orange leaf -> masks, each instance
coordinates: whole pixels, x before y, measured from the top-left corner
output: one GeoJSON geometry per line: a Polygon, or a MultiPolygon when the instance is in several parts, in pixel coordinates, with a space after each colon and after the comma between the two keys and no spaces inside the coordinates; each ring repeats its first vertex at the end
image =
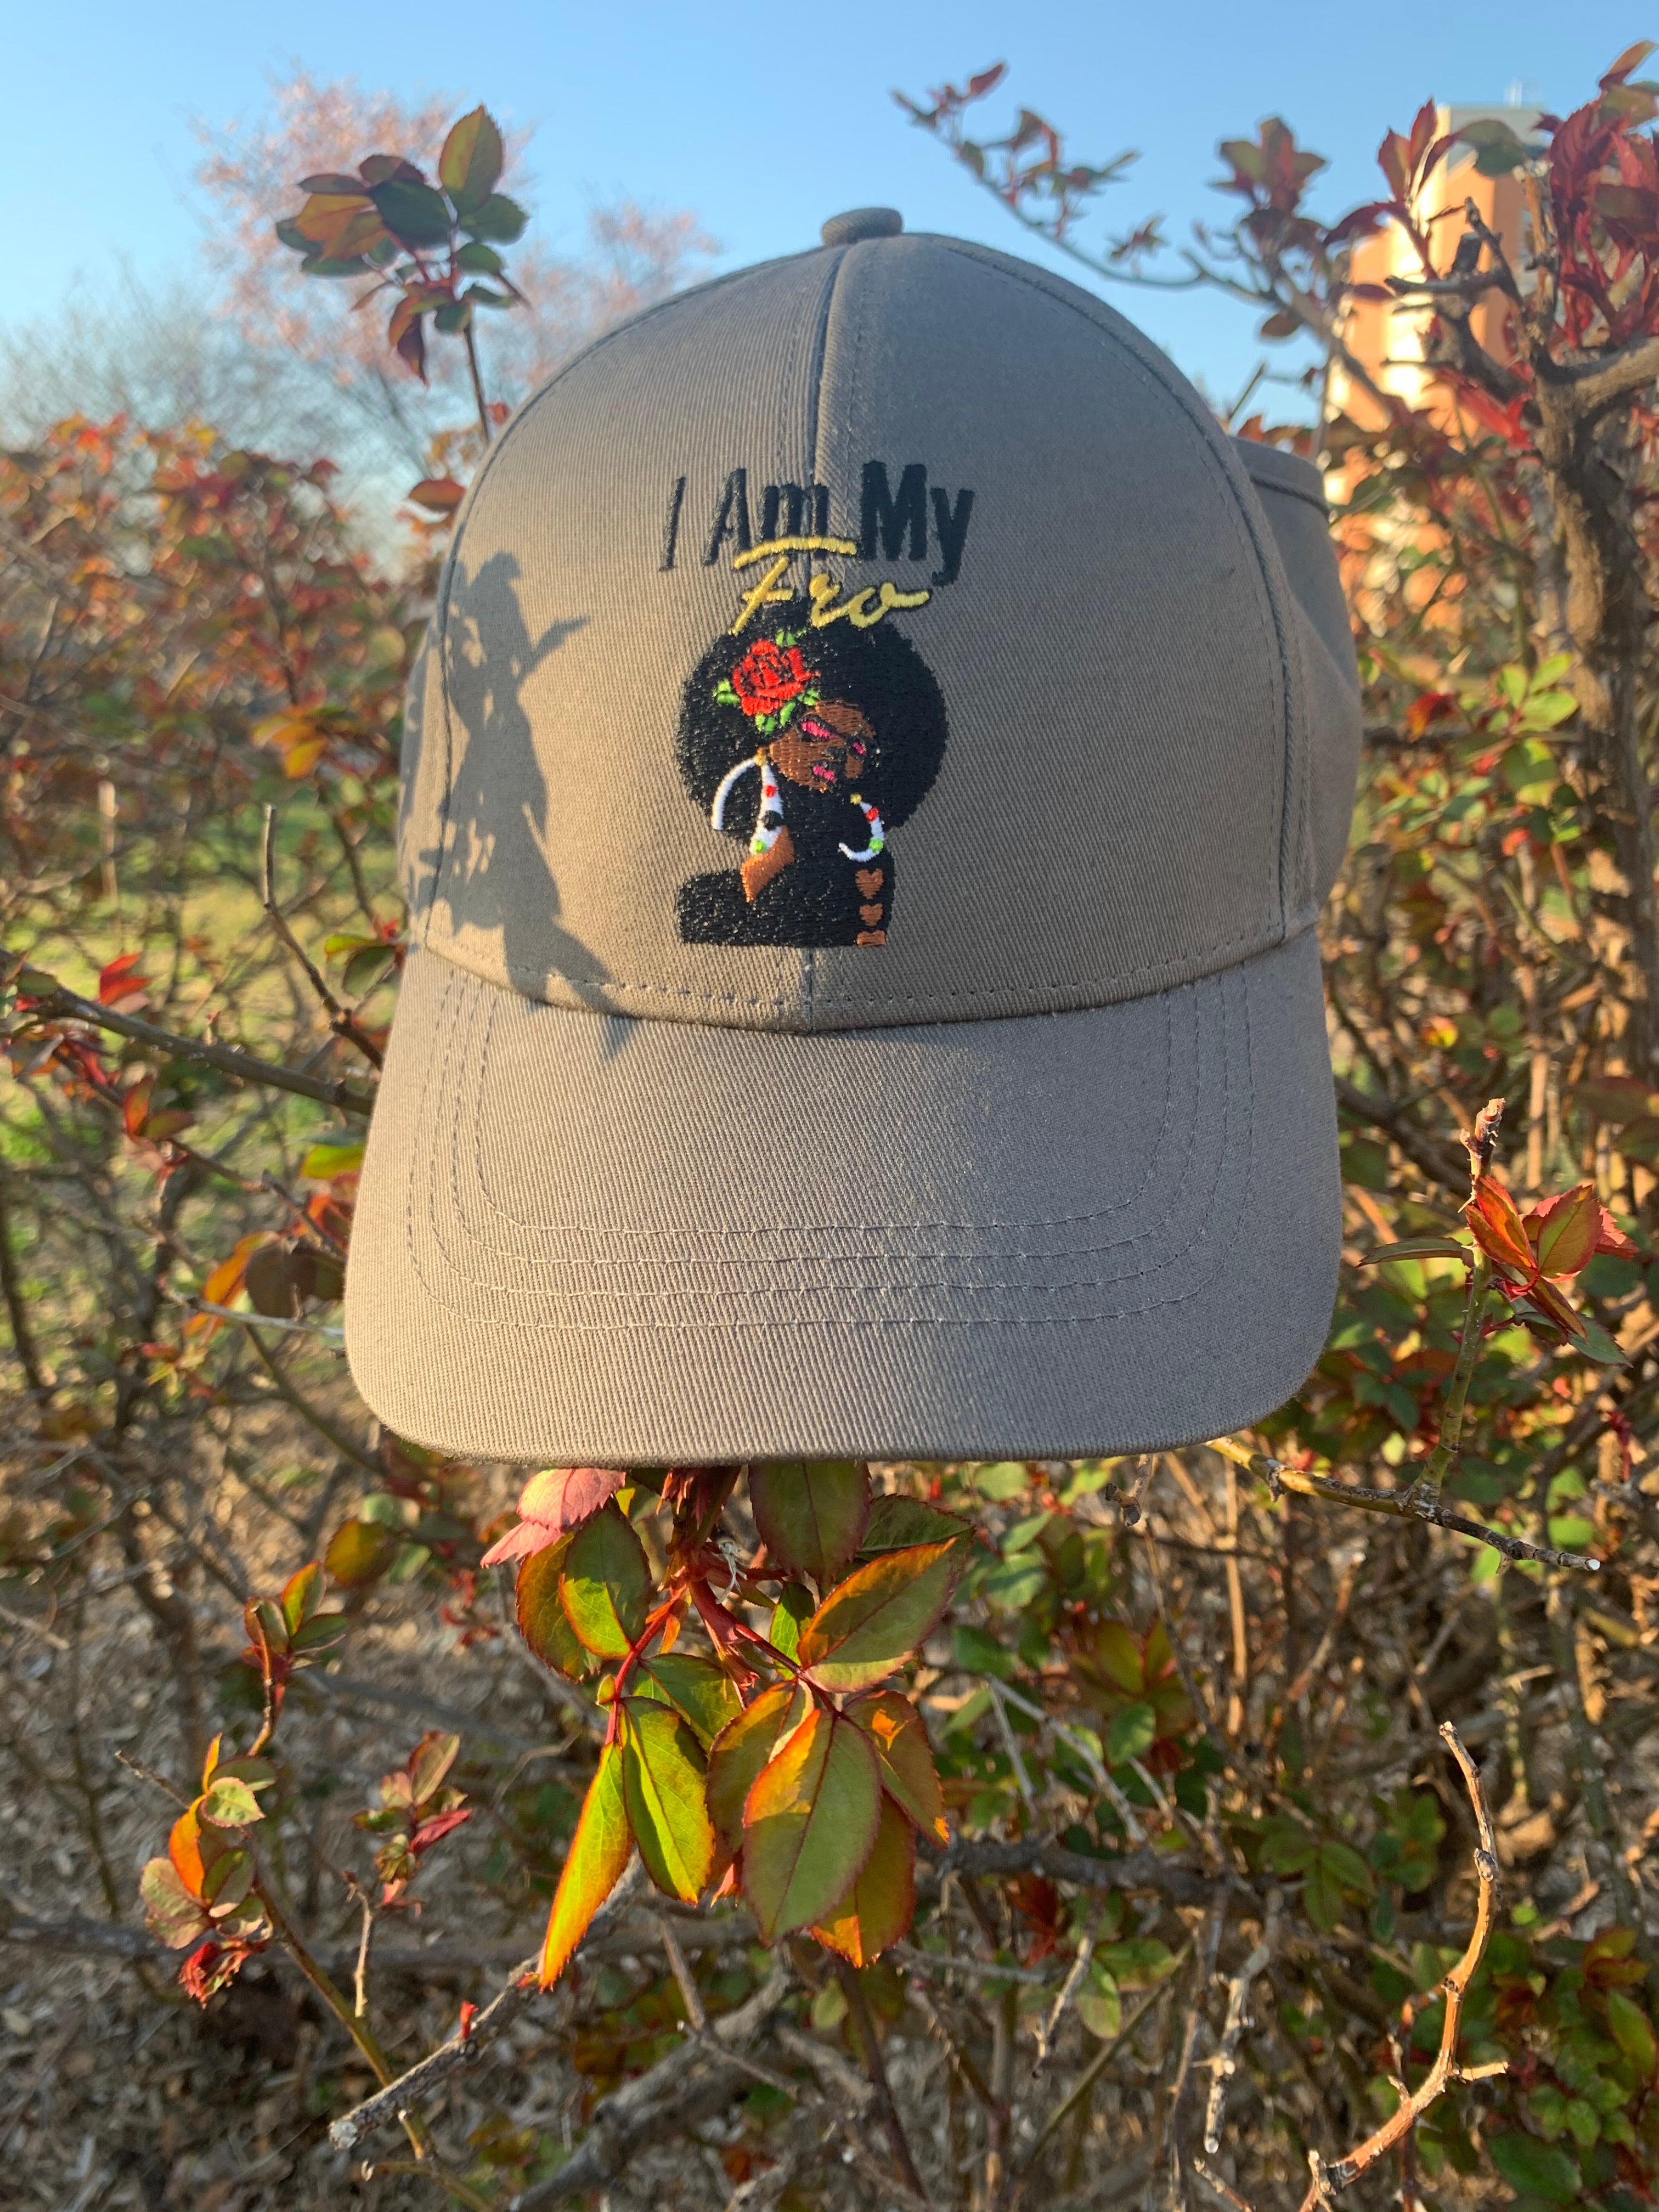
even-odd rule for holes
{"type": "Polygon", "coordinates": [[[249,1259],[268,1239],[268,1232],[254,1231],[240,1239],[230,1255],[212,1270],[202,1285],[200,1295],[204,1304],[226,1305],[242,1286],[249,1259]]]}
{"type": "Polygon", "coordinates": [[[421,480],[406,495],[410,501],[436,514],[453,514],[465,496],[465,487],[452,478],[446,477],[421,480]]]}
{"type": "Polygon", "coordinates": [[[845,1707],[845,1717],[870,1735],[875,1747],[884,1789],[914,1824],[943,1845],[949,1842],[941,1786],[921,1712],[908,1699],[893,1691],[878,1690],[855,1698],[845,1707]]]}
{"type": "Polygon", "coordinates": [[[174,1822],[168,1838],[168,1855],[181,1882],[192,1897],[200,1899],[205,1874],[200,1825],[193,1805],[174,1822]]]}
{"type": "Polygon", "coordinates": [[[1477,1179],[1474,1195],[1462,1210],[1476,1242],[1494,1262],[1525,1277],[1534,1273],[1534,1256],[1524,1224],[1506,1189],[1493,1176],[1482,1173],[1477,1179]]]}

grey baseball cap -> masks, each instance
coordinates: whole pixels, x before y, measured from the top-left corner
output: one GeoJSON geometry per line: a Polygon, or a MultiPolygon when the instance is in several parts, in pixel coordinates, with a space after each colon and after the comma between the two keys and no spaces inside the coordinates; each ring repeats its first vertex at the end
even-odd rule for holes
{"type": "Polygon", "coordinates": [[[1297,1388],[1319,1353],[1334,1292],[1340,1216],[1334,1114],[1314,922],[1345,845],[1359,737],[1358,678],[1316,471],[1283,451],[1233,442],[1166,358],[1101,301],[1023,261],[863,210],[828,224],[823,248],[725,276],[657,306],[593,344],[526,403],[494,446],[462,508],[408,703],[398,841],[413,939],[371,1131],[347,1278],[346,1344],[362,1395],[399,1434],[457,1455],[617,1465],[802,1455],[1069,1456],[1182,1444],[1259,1419],[1297,1388]]]}

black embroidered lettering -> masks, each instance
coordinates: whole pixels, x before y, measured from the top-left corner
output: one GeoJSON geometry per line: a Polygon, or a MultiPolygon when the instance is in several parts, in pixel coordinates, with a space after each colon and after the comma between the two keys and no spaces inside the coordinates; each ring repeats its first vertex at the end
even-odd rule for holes
{"type": "Polygon", "coordinates": [[[685,487],[686,478],[683,475],[676,480],[672,491],[666,515],[659,568],[663,572],[673,569],[679,523],[685,487]]]}
{"type": "Polygon", "coordinates": [[[901,543],[908,531],[908,558],[919,561],[927,558],[927,514],[926,467],[919,462],[908,465],[902,472],[896,499],[892,495],[884,463],[874,460],[863,465],[860,557],[874,559],[878,538],[882,551],[889,560],[900,557],[901,543]]]}
{"type": "Polygon", "coordinates": [[[800,485],[792,483],[781,485],[768,484],[763,491],[761,541],[767,542],[781,534],[796,535],[805,534],[806,495],[800,485]]]}
{"type": "Polygon", "coordinates": [[[948,493],[937,486],[931,491],[935,527],[943,568],[932,573],[931,581],[939,586],[954,581],[959,572],[963,547],[975,498],[972,489],[963,489],[957,493],[953,508],[948,493]]]}
{"type": "Polygon", "coordinates": [[[791,482],[781,485],[767,484],[763,495],[760,539],[763,544],[781,536],[828,535],[829,489],[815,483],[805,488],[791,482]],[[812,511],[810,522],[806,515],[809,499],[812,511]]]}
{"type": "Polygon", "coordinates": [[[729,537],[738,552],[747,552],[752,542],[747,494],[746,469],[732,469],[726,480],[703,558],[705,566],[715,564],[729,537]]]}

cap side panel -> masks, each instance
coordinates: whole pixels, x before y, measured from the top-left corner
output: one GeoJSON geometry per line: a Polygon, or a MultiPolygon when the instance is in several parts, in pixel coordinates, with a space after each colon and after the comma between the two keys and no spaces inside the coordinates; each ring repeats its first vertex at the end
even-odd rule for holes
{"type": "Polygon", "coordinates": [[[1163,353],[1104,301],[1048,270],[966,240],[939,240],[956,254],[998,268],[1013,280],[1072,310],[1129,353],[1182,411],[1228,483],[1237,520],[1252,547],[1267,607],[1281,689],[1276,723],[1282,754],[1277,902],[1279,927],[1277,942],[1307,925],[1311,917],[1309,737],[1295,622],[1272,530],[1265,527],[1253,485],[1237,457],[1236,442],[1223,432],[1212,410],[1163,353]]]}
{"type": "MultiPolygon", "coordinates": [[[[1307,686],[1313,874],[1310,898],[1316,908],[1326,899],[1346,855],[1362,739],[1361,696],[1354,641],[1322,494],[1315,495],[1302,479],[1254,468],[1252,452],[1240,448],[1277,542],[1297,612],[1307,686]]],[[[1264,447],[1255,449],[1280,461],[1295,459],[1264,447]]]]}

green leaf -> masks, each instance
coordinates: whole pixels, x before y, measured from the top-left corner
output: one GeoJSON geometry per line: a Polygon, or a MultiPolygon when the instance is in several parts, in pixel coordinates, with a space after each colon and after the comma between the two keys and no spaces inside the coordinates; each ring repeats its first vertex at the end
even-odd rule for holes
{"type": "Polygon", "coordinates": [[[793,1660],[798,1656],[800,1632],[815,1610],[815,1600],[804,1584],[792,1582],[785,1585],[775,1607],[768,1631],[769,1639],[777,1650],[793,1660]]]}
{"type": "Polygon", "coordinates": [[[678,1712],[645,1698],[623,1699],[625,1723],[623,1736],[624,1798],[629,1821],[648,1873],[659,1889],[688,1903],[695,1903],[709,1880],[715,1857],[716,1840],[705,1802],[705,1762],[697,1741],[678,1712]]]}
{"type": "Polygon", "coordinates": [[[540,1984],[546,1988],[557,1979],[599,1909],[619,1880],[631,1855],[632,1845],[623,1783],[623,1754],[620,1744],[606,1744],[581,1809],[551,1908],[540,1962],[540,1984]]]}
{"type": "Polygon", "coordinates": [[[517,1573],[516,1605],[518,1625],[527,1645],[544,1663],[574,1680],[584,1680],[597,1671],[597,1662],[575,1635],[561,1601],[560,1586],[565,1559],[574,1539],[574,1531],[520,1562],[517,1573]]]}
{"type": "Polygon", "coordinates": [[[1328,1933],[1336,1926],[1340,1917],[1343,1905],[1342,1884],[1322,1852],[1316,1857],[1307,1871],[1303,1891],[1303,1903],[1310,1923],[1322,1932],[1328,1933]]]}
{"type": "Polygon", "coordinates": [[[1019,1671],[1019,1659],[987,1631],[972,1624],[957,1621],[951,1626],[952,1663],[964,1672],[1007,1681],[1014,1680],[1019,1671]]]}
{"type": "Polygon", "coordinates": [[[1158,1733],[1157,1714],[1151,1704],[1139,1700],[1112,1713],[1105,1737],[1105,1754],[1108,1765],[1115,1767],[1144,1756],[1155,1740],[1158,1733]]]}
{"type": "Polygon", "coordinates": [[[1264,1855],[1270,1871],[1290,1875],[1304,1872],[1314,1863],[1318,1850],[1316,1840],[1295,1821],[1283,1816],[1269,1822],[1264,1835],[1264,1855]]]}
{"type": "Polygon", "coordinates": [[[690,1724],[701,1744],[707,1749],[724,1728],[742,1714],[742,1704],[725,1670],[714,1660],[698,1654],[659,1653],[644,1662],[643,1671],[690,1724]]]}
{"type": "MultiPolygon", "coordinates": [[[[315,1144],[308,1149],[301,1162],[300,1174],[306,1179],[326,1181],[362,1168],[365,1152],[365,1139],[346,1138],[315,1144]]],[[[390,957],[390,949],[383,945],[371,948],[375,961],[390,957]]]]}
{"type": "Polygon", "coordinates": [[[865,1466],[851,1461],[770,1462],[751,1468],[749,1492],[756,1523],[772,1559],[792,1574],[805,1574],[823,1591],[857,1553],[869,1514],[869,1482],[865,1466]]]}
{"type": "Polygon", "coordinates": [[[1606,1994],[1607,2027],[1620,2051],[1644,2081],[1652,2078],[1659,2056],[1653,2028],[1643,2009],[1624,1992],[1614,1988],[1606,1994]]]}
{"type": "Polygon", "coordinates": [[[1145,1686],[1145,1667],[1140,1643],[1125,1624],[1114,1619],[1100,1622],[1091,1636],[1092,1655],[1100,1669],[1116,1687],[1133,1697],[1139,1697],[1145,1686]]]}
{"type": "Polygon", "coordinates": [[[1626,1364],[1628,1356],[1598,1319],[1589,1312],[1581,1312],[1578,1317],[1581,1323],[1581,1334],[1572,1349],[1595,1364],[1614,1366],[1626,1364]]]}
{"type": "Polygon", "coordinates": [[[861,1970],[908,1930],[915,1911],[915,1832],[890,1796],[882,1796],[877,1835],[864,1864],[838,1907],[811,1930],[817,1939],[861,1970]]]}
{"type": "Polygon", "coordinates": [[[1517,2191],[1565,2205],[1576,2202],[1581,2192],[1581,2178],[1577,2161],[1559,2145],[1547,2144],[1519,2130],[1486,2136],[1486,2148],[1501,2176],[1517,2191]]]}
{"type": "Polygon", "coordinates": [[[1175,1960],[1168,1947],[1155,1938],[1134,1937],[1099,1945],[1094,1958],[1122,1987],[1137,1988],[1153,1985],[1172,1970],[1175,1960]]]}
{"type": "Polygon", "coordinates": [[[501,193],[492,193],[481,207],[467,215],[463,226],[471,236],[500,244],[512,244],[521,235],[528,220],[525,211],[516,202],[501,193]]]}
{"type": "Polygon", "coordinates": [[[828,1917],[849,1890],[872,1850],[879,1823],[882,1795],[875,1753],[868,1737],[840,1715],[816,1708],[801,1725],[786,1736],[750,1790],[744,1813],[743,1883],[763,1940],[767,1944],[828,1917]]]}
{"type": "Polygon", "coordinates": [[[1115,1978],[1097,1960],[1092,1960],[1074,2002],[1078,2015],[1089,2033],[1104,2042],[1115,2037],[1121,2031],[1122,2011],[1120,1987],[1115,1978]]]}
{"type": "Polygon", "coordinates": [[[951,1539],[971,1543],[975,1532],[970,1522],[928,1502],[893,1492],[873,1499],[860,1549],[866,1554],[896,1550],[951,1539]]]}
{"type": "Polygon", "coordinates": [[[1345,1843],[1334,1839],[1323,1842],[1320,1848],[1320,1858],[1332,1877],[1346,1889],[1356,1890],[1369,1898],[1375,1887],[1370,1869],[1358,1852],[1345,1843]]]}
{"type": "Polygon", "coordinates": [[[456,266],[466,273],[502,275],[506,265],[500,254],[491,246],[479,240],[471,240],[459,248],[456,255],[456,266]]]}
{"type": "Polygon", "coordinates": [[[372,187],[370,195],[383,224],[403,246],[416,250],[447,244],[451,234],[451,214],[441,193],[429,185],[394,179],[372,187]]]}
{"type": "Polygon", "coordinates": [[[198,1802],[198,1817],[220,1828],[240,1828],[264,1818],[252,1790],[246,1782],[218,1772],[205,1794],[198,1802]]]}
{"type": "Polygon", "coordinates": [[[730,1723],[715,1739],[710,1751],[707,1790],[708,1808],[718,1832],[733,1854],[741,1847],[744,1805],[750,1790],[783,1734],[805,1718],[809,1705],[806,1693],[792,1683],[781,1683],[761,1692],[738,1718],[730,1723]]]}
{"type": "Polygon", "coordinates": [[[908,1699],[892,1691],[874,1691],[852,1700],[844,1709],[846,1719],[869,1735],[875,1750],[883,1788],[918,1828],[943,1845],[949,1843],[942,1790],[921,1711],[908,1699]]]}
{"type": "Polygon", "coordinates": [[[296,1662],[313,1660],[321,1654],[333,1649],[344,1640],[349,1626],[346,1616],[339,1612],[328,1611],[313,1614],[294,1634],[291,1648],[296,1662]]]}
{"type": "Polygon", "coordinates": [[[280,1601],[283,1618],[291,1638],[315,1610],[320,1595],[321,1569],[318,1563],[313,1561],[297,1571],[283,1586],[280,1601]]]}
{"type": "Polygon", "coordinates": [[[602,1658],[618,1659],[625,1656],[643,1632],[651,1584],[651,1571],[638,1538],[614,1503],[610,1503],[574,1532],[559,1584],[559,1595],[570,1626],[580,1642],[602,1658]]]}
{"type": "Polygon", "coordinates": [[[226,1852],[206,1869],[203,1884],[203,1903],[216,1921],[226,1917],[245,1901],[252,1887],[254,1870],[252,1854],[245,1850],[234,1849],[226,1852]]]}
{"type": "Polygon", "coordinates": [[[389,1568],[398,1547],[398,1540],[392,1531],[380,1525],[354,1518],[341,1523],[326,1548],[324,1563],[329,1577],[343,1588],[354,1589],[373,1583],[389,1568]]]}
{"type": "Polygon", "coordinates": [[[1362,1255],[1358,1264],[1367,1266],[1417,1258],[1443,1257],[1468,1261],[1471,1256],[1468,1247],[1447,1237],[1423,1237],[1402,1241],[1378,1247],[1362,1255]]]}
{"type": "Polygon", "coordinates": [[[802,1634],[799,1656],[821,1685],[836,1692],[868,1687],[895,1669],[925,1639],[942,1615],[961,1568],[960,1550],[954,1540],[887,1553],[856,1571],[827,1596],[802,1634]]]}
{"type": "Polygon", "coordinates": [[[430,1730],[423,1735],[407,1764],[411,1802],[417,1810],[437,1791],[453,1764],[460,1747],[460,1735],[430,1730]]]}
{"type": "Polygon", "coordinates": [[[505,155],[500,130],[482,104],[460,118],[447,134],[439,161],[439,179],[459,213],[466,215],[487,203],[500,177],[505,155]]]}
{"type": "Polygon", "coordinates": [[[168,1858],[160,1856],[147,1862],[140,1876],[140,1892],[150,1930],[168,1948],[183,1948],[207,1932],[210,1923],[203,1909],[185,1888],[168,1858]]]}

